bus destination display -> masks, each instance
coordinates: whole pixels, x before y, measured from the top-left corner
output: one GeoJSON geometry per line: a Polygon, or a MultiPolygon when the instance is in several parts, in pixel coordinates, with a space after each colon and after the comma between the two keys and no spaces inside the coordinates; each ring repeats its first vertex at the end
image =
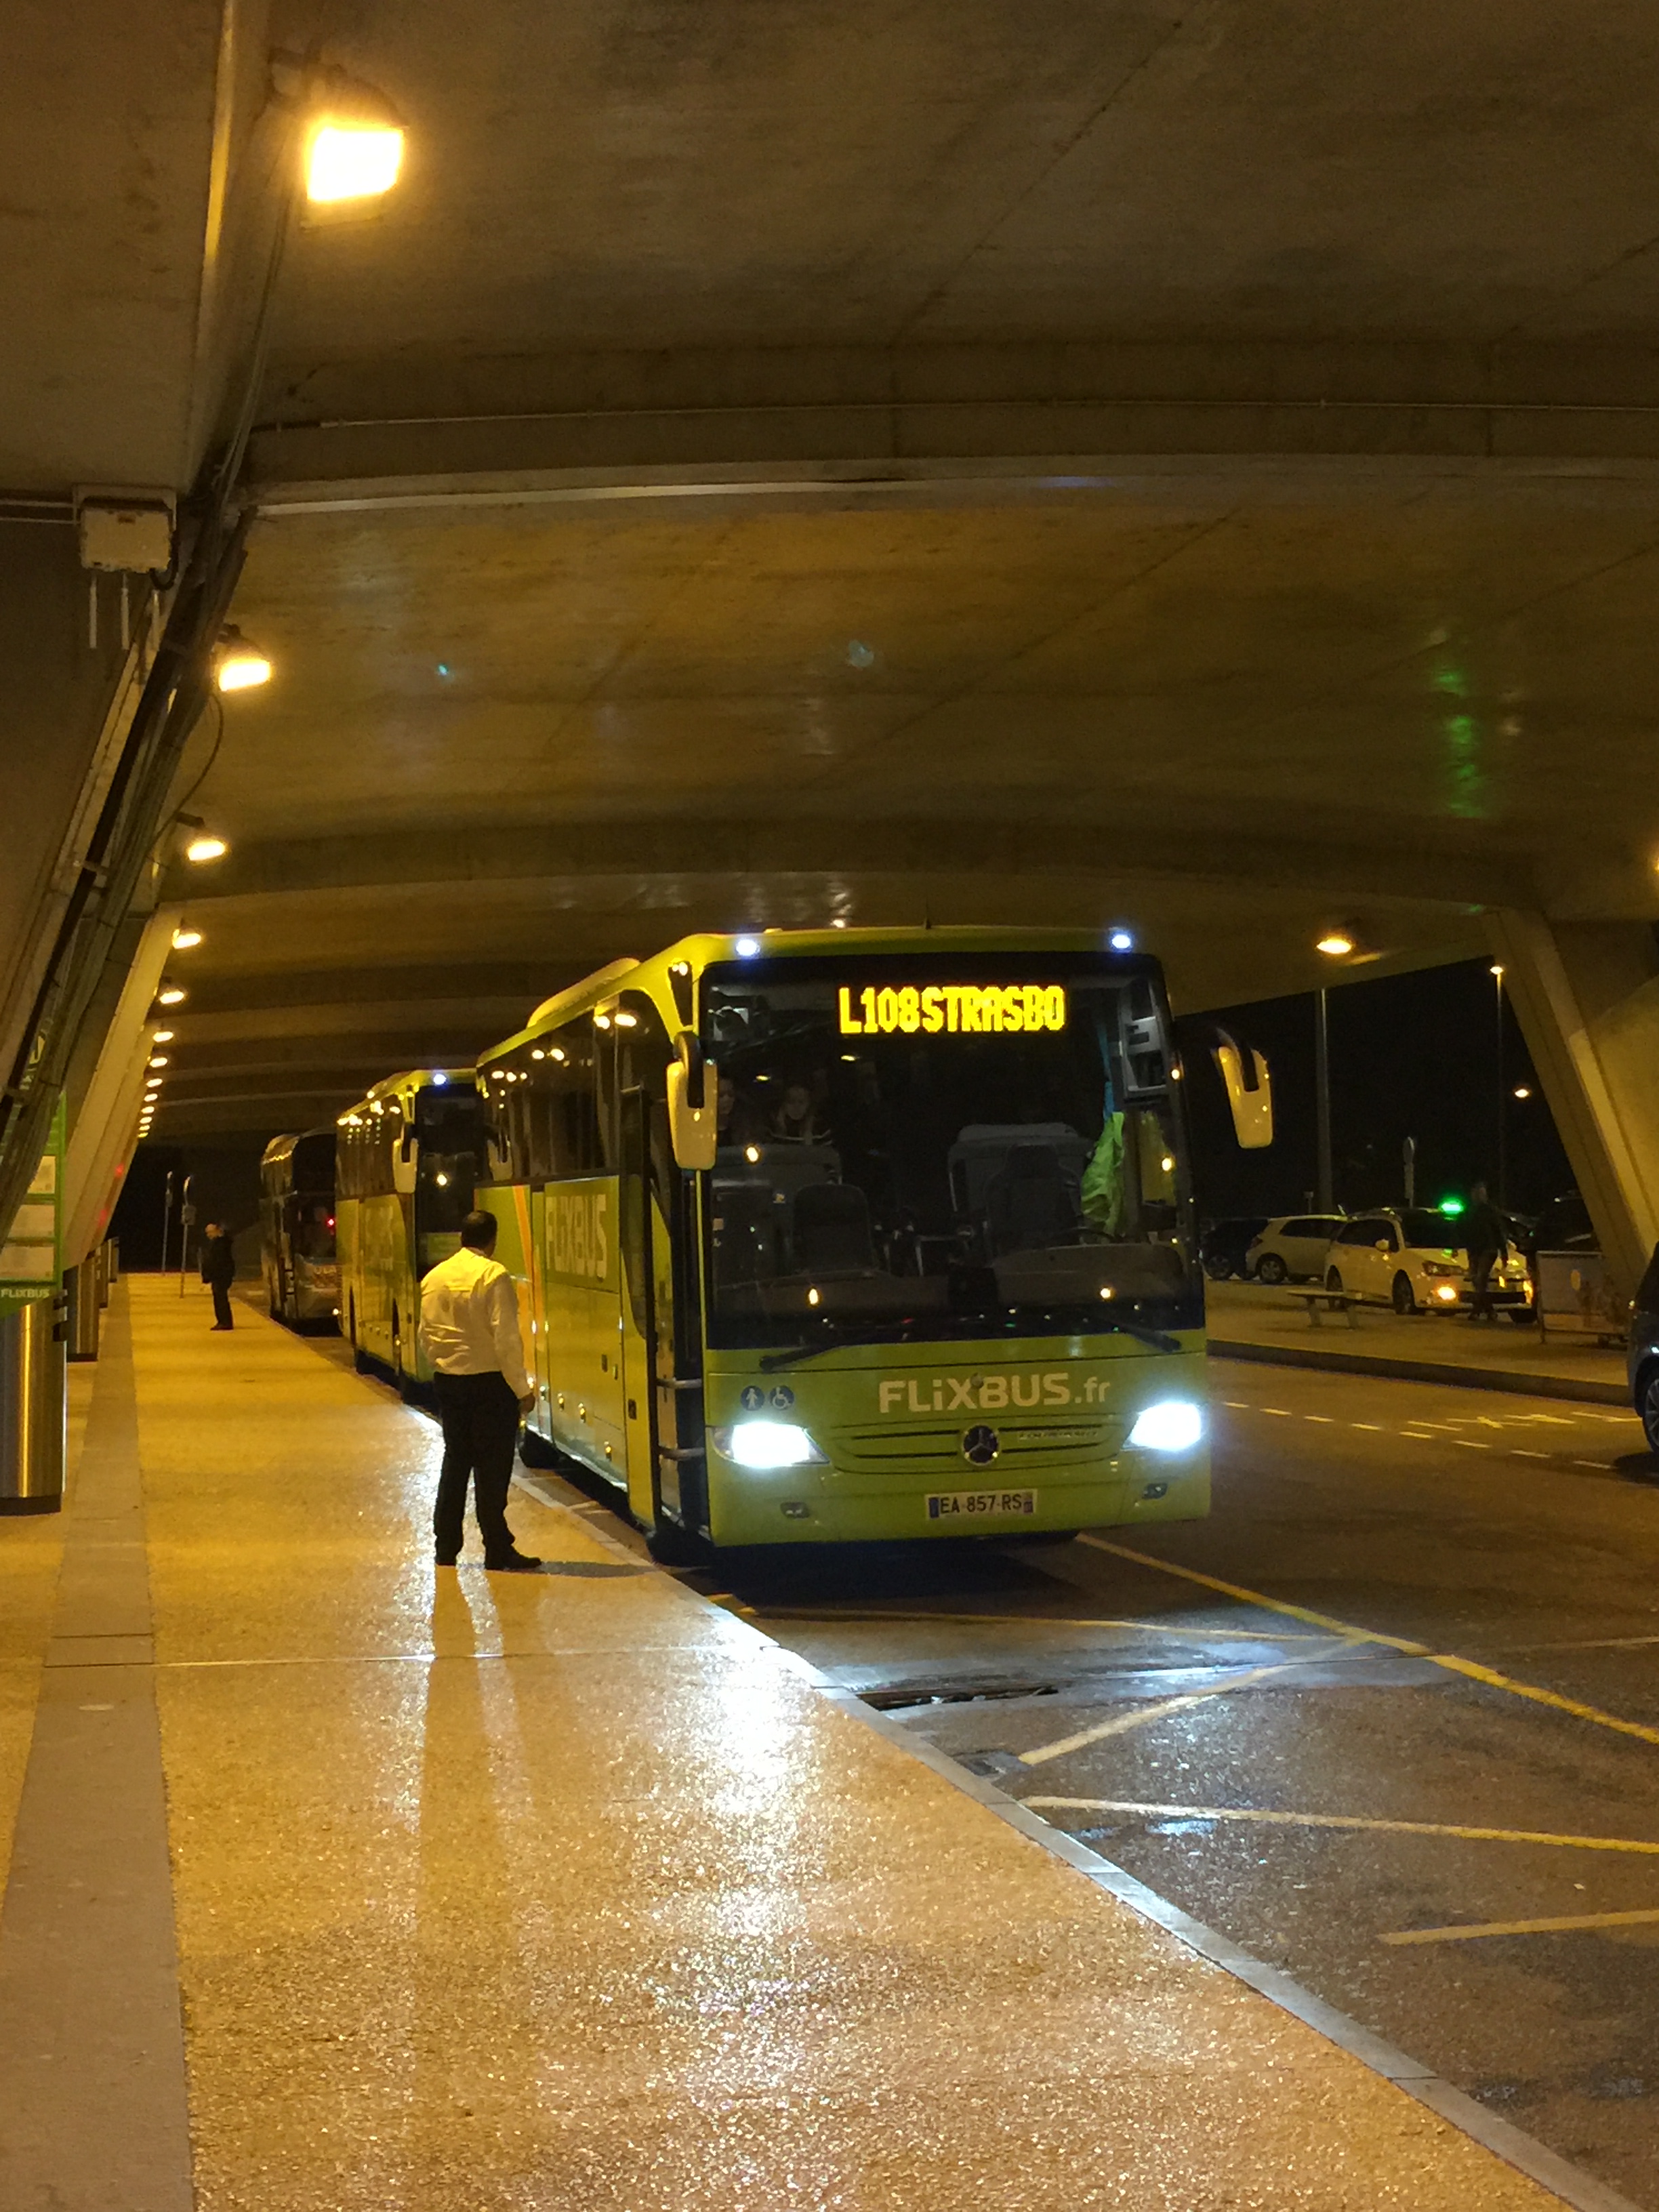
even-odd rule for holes
{"type": "Polygon", "coordinates": [[[1064,986],[1028,983],[977,987],[967,985],[840,988],[838,994],[839,1030],[842,1036],[909,1034],[1024,1034],[1064,1031],[1067,1018],[1067,994],[1064,986]]]}

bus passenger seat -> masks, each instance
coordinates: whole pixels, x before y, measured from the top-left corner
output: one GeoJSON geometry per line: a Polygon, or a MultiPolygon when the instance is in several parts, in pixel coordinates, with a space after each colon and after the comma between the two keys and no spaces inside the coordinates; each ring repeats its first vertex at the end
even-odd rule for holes
{"type": "Polygon", "coordinates": [[[827,1182],[806,1185],[797,1193],[793,1211],[796,1267],[803,1272],[829,1272],[872,1268],[876,1266],[867,1200],[856,1186],[827,1182]]]}

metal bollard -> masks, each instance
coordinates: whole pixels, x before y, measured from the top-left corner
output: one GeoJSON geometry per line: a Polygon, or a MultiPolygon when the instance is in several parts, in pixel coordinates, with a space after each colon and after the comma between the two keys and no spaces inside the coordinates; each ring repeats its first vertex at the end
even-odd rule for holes
{"type": "Polygon", "coordinates": [[[119,1250],[118,1239],[111,1237],[106,1240],[104,1249],[108,1256],[107,1270],[109,1284],[112,1286],[119,1280],[119,1250]]]}
{"type": "Polygon", "coordinates": [[[60,1303],[42,1298],[0,1312],[0,1514],[40,1513],[62,1509],[66,1451],[66,1405],[64,1332],[60,1303]]]}
{"type": "Polygon", "coordinates": [[[110,1249],[107,1241],[99,1246],[94,1257],[98,1283],[98,1301],[100,1310],[109,1305],[112,1278],[110,1265],[110,1249]]]}
{"type": "Polygon", "coordinates": [[[79,1267],[65,1271],[64,1282],[68,1292],[67,1357],[71,1363],[95,1361],[99,1352],[100,1308],[97,1261],[94,1257],[83,1261],[79,1267]]]}

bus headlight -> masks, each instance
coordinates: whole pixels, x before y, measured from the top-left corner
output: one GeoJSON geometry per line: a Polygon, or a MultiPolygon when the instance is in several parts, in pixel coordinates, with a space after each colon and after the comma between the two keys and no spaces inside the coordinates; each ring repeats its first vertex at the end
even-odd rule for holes
{"type": "Polygon", "coordinates": [[[1167,1452],[1186,1450],[1196,1445],[1202,1438],[1204,1424],[1200,1407],[1194,1402],[1176,1400],[1160,1402],[1143,1410],[1135,1421],[1126,1441],[1132,1447],[1167,1452]]]}
{"type": "Polygon", "coordinates": [[[716,1427],[711,1433],[715,1450],[737,1466],[753,1470],[776,1470],[828,1462],[806,1430],[796,1425],[770,1420],[745,1420],[728,1427],[716,1427]]]}

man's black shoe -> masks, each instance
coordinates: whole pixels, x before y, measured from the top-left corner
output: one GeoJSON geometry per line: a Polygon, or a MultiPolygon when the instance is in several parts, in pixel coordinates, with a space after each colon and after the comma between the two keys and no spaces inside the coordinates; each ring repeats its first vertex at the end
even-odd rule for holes
{"type": "Polygon", "coordinates": [[[210,1325],[210,1333],[230,1332],[233,1328],[234,1324],[216,1322],[210,1325]]]}
{"type": "Polygon", "coordinates": [[[526,1555],[515,1550],[500,1559],[485,1559],[486,1571],[499,1572],[526,1572],[538,1571],[543,1563],[539,1558],[526,1555]]]}

